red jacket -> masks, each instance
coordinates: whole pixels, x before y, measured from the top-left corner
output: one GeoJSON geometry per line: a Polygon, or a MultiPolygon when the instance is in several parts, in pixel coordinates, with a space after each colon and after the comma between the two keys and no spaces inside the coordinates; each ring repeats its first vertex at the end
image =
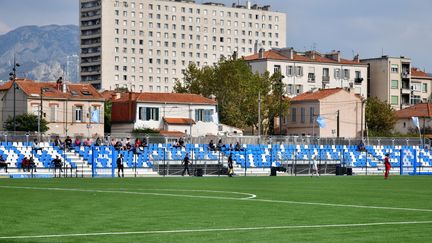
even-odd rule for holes
{"type": "Polygon", "coordinates": [[[386,170],[390,170],[391,166],[390,161],[389,163],[389,159],[387,156],[384,160],[384,163],[386,170]]]}

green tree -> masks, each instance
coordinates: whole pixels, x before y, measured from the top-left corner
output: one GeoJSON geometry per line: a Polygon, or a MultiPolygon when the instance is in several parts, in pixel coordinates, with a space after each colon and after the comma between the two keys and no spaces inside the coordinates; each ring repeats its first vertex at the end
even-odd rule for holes
{"type": "MultiPolygon", "coordinates": [[[[276,81],[280,81],[280,76],[274,75],[270,77],[268,72],[261,75],[257,73],[252,72],[247,62],[241,59],[223,58],[213,66],[207,66],[199,69],[195,64],[190,64],[184,73],[183,81],[177,80],[174,88],[174,92],[181,93],[193,93],[207,97],[214,94],[217,98],[220,121],[225,124],[237,127],[244,129],[250,127],[258,128],[258,97],[261,93],[262,121],[269,120],[270,116],[274,116],[276,112],[268,112],[271,110],[279,109],[279,101],[273,97],[277,94],[273,92],[276,81]]],[[[283,112],[286,113],[288,105],[283,105],[283,112]]]]}
{"type": "Polygon", "coordinates": [[[108,100],[104,102],[104,132],[106,133],[110,133],[111,131],[111,121],[112,105],[112,101],[108,100]]]}
{"type": "MultiPolygon", "coordinates": [[[[15,117],[16,125],[16,131],[18,131],[33,132],[38,131],[38,116],[33,114],[20,114],[22,115],[18,115],[15,117]]],[[[9,116],[5,123],[5,127],[7,131],[12,131],[14,130],[13,117],[9,116]]],[[[47,131],[48,131],[48,123],[43,117],[40,122],[40,131],[43,133],[47,131]]]]}
{"type": "Polygon", "coordinates": [[[396,122],[396,117],[393,108],[389,104],[378,99],[378,98],[373,97],[367,99],[366,108],[366,115],[365,113],[369,134],[369,135],[374,136],[386,136],[390,135],[393,128],[396,122]]]}

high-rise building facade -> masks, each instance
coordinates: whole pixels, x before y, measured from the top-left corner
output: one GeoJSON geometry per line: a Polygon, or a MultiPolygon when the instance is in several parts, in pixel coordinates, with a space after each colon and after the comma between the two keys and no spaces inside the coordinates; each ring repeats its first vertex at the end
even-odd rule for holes
{"type": "Polygon", "coordinates": [[[193,1],[179,0],[172,1],[164,0],[80,0],[80,25],[81,35],[80,74],[81,82],[87,82],[93,84],[96,88],[103,89],[127,88],[136,92],[171,92],[176,80],[183,78],[183,72],[191,62],[200,67],[214,64],[223,56],[228,57],[236,53],[239,57],[257,52],[260,48],[282,48],[286,46],[286,14],[270,11],[270,7],[253,5],[248,0],[245,6],[234,4],[230,7],[216,3],[209,3],[197,4],[193,1]]]}

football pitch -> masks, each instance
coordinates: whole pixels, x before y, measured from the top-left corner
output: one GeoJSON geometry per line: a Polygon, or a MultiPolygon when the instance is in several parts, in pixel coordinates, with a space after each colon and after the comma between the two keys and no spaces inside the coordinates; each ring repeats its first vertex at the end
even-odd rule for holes
{"type": "Polygon", "coordinates": [[[387,180],[380,176],[365,176],[343,177],[328,176],[324,177],[203,177],[130,178],[70,179],[0,179],[0,242],[311,242],[429,242],[432,226],[432,176],[394,176],[387,180]]]}

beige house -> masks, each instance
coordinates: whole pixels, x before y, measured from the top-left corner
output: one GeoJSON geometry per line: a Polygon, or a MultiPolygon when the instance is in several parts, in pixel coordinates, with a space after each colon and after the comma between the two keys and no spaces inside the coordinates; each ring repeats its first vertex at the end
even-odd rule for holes
{"type": "Polygon", "coordinates": [[[253,72],[263,73],[267,71],[271,75],[279,71],[283,76],[282,82],[286,88],[285,93],[288,97],[293,97],[302,93],[318,89],[341,88],[348,88],[354,92],[364,97],[367,97],[367,75],[368,65],[360,62],[358,56],[351,60],[342,58],[341,53],[335,51],[331,53],[324,54],[316,51],[298,52],[291,48],[285,48],[281,49],[273,49],[266,51],[262,49],[256,54],[244,57],[250,66],[253,72]]]}
{"type": "Polygon", "coordinates": [[[432,103],[419,103],[412,106],[395,112],[397,119],[394,129],[394,133],[395,132],[402,134],[407,134],[418,133],[418,128],[413,124],[412,117],[419,117],[419,123],[422,134],[426,131],[432,128],[432,103]]]}
{"type": "Polygon", "coordinates": [[[364,105],[363,99],[358,95],[348,89],[335,88],[333,89],[325,89],[314,91],[310,91],[299,95],[290,100],[291,104],[289,115],[283,119],[282,126],[284,131],[283,133],[288,135],[328,137],[341,137],[350,138],[361,137],[362,125],[364,126],[364,105]],[[318,116],[324,121],[325,125],[321,129],[317,121],[318,116]]]}
{"type": "Polygon", "coordinates": [[[96,136],[103,136],[104,132],[104,99],[93,86],[86,84],[71,84],[51,82],[37,82],[30,80],[22,79],[18,79],[14,82],[10,81],[0,86],[1,105],[0,122],[3,124],[9,117],[13,117],[14,111],[16,116],[25,113],[32,113],[38,116],[42,111],[42,116],[48,123],[49,130],[45,133],[50,134],[64,136],[81,136],[85,137],[96,136]]]}
{"type": "Polygon", "coordinates": [[[412,95],[411,93],[412,89],[411,60],[405,57],[395,57],[383,56],[378,58],[364,59],[360,61],[369,65],[368,88],[368,97],[375,97],[390,104],[396,111],[412,105],[412,95]]]}

